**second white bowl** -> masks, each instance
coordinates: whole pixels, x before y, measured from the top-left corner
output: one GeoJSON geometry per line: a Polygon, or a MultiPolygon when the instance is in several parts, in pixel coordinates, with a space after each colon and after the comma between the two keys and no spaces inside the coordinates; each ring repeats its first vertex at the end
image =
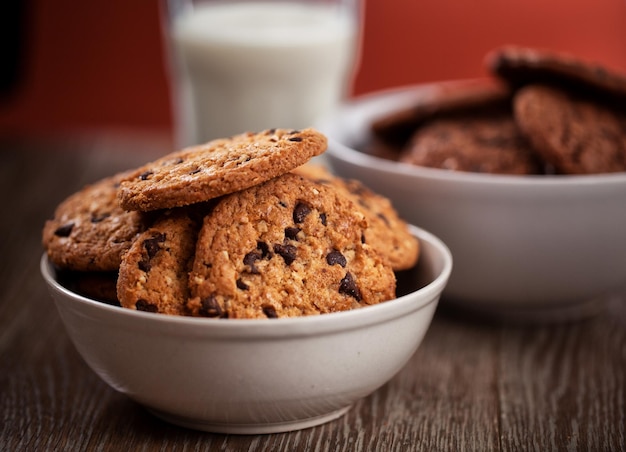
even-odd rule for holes
{"type": "Polygon", "coordinates": [[[592,313],[601,305],[597,302],[626,284],[626,173],[579,176],[512,176],[470,173],[413,166],[369,155],[359,150],[371,137],[370,126],[374,118],[415,102],[432,92],[434,86],[424,85],[368,95],[347,104],[334,115],[323,121],[318,128],[329,136],[329,149],[324,156],[338,175],[361,180],[373,190],[390,198],[402,217],[433,232],[449,246],[455,259],[455,270],[444,294],[444,300],[474,310],[519,318],[527,316],[533,319],[564,319],[592,313]]]}

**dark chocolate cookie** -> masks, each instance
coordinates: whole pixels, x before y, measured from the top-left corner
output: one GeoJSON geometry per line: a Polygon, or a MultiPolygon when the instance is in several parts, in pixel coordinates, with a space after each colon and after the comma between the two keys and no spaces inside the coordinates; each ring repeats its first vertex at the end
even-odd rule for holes
{"type": "Polygon", "coordinates": [[[515,97],[514,104],[515,117],[520,129],[528,138],[535,149],[561,173],[572,174],[605,173],[626,171],[626,113],[611,108],[605,104],[593,102],[588,98],[555,88],[541,85],[530,85],[519,90],[515,97]]]}
{"type": "Polygon", "coordinates": [[[425,125],[416,132],[406,152],[400,161],[415,165],[457,171],[484,173],[519,175],[537,174],[541,172],[541,166],[526,140],[519,131],[511,115],[494,115],[492,116],[473,116],[436,120],[425,125]]]}
{"type": "Polygon", "coordinates": [[[378,117],[372,122],[371,127],[374,140],[378,145],[375,149],[384,149],[383,157],[388,157],[392,149],[402,149],[416,129],[428,121],[452,115],[464,115],[478,113],[485,111],[502,110],[510,109],[510,90],[499,83],[486,79],[478,79],[446,83],[440,83],[434,84],[413,104],[378,117]]]}
{"type": "Polygon", "coordinates": [[[545,49],[529,48],[517,46],[504,46],[490,52],[486,57],[485,63],[489,71],[497,77],[505,81],[515,89],[530,84],[545,84],[557,86],[578,93],[586,93],[602,101],[620,103],[626,102],[626,75],[610,69],[598,63],[586,60],[564,52],[558,52],[545,49]]]}

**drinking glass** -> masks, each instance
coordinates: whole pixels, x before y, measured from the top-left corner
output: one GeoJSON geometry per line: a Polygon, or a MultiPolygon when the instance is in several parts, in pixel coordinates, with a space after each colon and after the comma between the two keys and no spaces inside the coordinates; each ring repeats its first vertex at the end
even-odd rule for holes
{"type": "Polygon", "coordinates": [[[360,19],[360,0],[170,0],[166,4],[166,24],[165,31],[170,71],[177,143],[182,147],[248,131],[258,131],[269,128],[303,128],[314,125],[317,120],[330,112],[348,95],[358,58],[360,19]]]}

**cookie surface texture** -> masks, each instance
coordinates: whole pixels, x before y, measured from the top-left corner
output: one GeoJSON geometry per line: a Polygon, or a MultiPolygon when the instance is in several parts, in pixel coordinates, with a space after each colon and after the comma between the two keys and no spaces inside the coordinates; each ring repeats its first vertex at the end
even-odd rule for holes
{"type": "Polygon", "coordinates": [[[515,117],[520,128],[532,143],[534,148],[562,174],[588,174],[626,171],[626,113],[617,111],[606,106],[558,89],[540,85],[530,85],[523,88],[516,94],[514,102],[515,117]]]}
{"type": "Polygon", "coordinates": [[[247,133],[228,138],[214,140],[205,144],[188,148],[165,156],[138,169],[122,182],[119,197],[121,206],[128,210],[138,210],[145,211],[182,206],[205,201],[255,185],[287,172],[325,151],[327,144],[326,136],[313,129],[296,130],[272,129],[258,133],[247,133]]]}
{"type": "Polygon", "coordinates": [[[410,232],[406,222],[402,220],[389,199],[372,191],[359,181],[335,176],[324,168],[317,165],[307,164],[292,170],[297,174],[322,184],[331,186],[339,190],[353,201],[357,207],[361,209],[368,222],[368,227],[364,233],[365,242],[375,248],[389,263],[394,270],[404,270],[412,267],[416,264],[419,254],[419,244],[417,240],[410,232]]]}
{"type": "Polygon", "coordinates": [[[129,247],[138,234],[146,228],[145,216],[137,212],[127,212],[118,205],[117,197],[119,182],[128,175],[125,173],[120,173],[96,182],[71,195],[58,205],[52,218],[45,223],[42,234],[42,243],[51,261],[59,268],[80,271],[114,271],[118,269],[122,255],[129,247]]]}
{"type": "Polygon", "coordinates": [[[176,315],[186,315],[185,306],[189,295],[188,286],[188,274],[193,257],[197,235],[201,223],[181,209],[174,211],[165,211],[152,227],[143,232],[124,256],[120,267],[117,285],[117,293],[120,304],[125,308],[157,313],[176,315]]]}
{"type": "Polygon", "coordinates": [[[274,318],[321,314],[345,310],[389,300],[395,296],[395,274],[372,247],[361,242],[367,222],[352,202],[335,190],[293,174],[286,174],[259,185],[230,195],[221,200],[212,213],[206,217],[198,239],[193,270],[190,275],[191,298],[188,306],[193,315],[224,318],[274,318]]]}

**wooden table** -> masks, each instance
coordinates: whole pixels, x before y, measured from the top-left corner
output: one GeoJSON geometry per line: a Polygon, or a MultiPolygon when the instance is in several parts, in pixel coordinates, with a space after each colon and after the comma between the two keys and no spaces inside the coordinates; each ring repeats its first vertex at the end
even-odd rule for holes
{"type": "Polygon", "coordinates": [[[465,317],[449,309],[443,299],[423,343],[405,368],[388,384],[356,404],[344,417],[324,425],[292,433],[252,436],[221,435],[193,431],[166,424],[106,385],[85,365],[70,342],[38,271],[41,226],[59,201],[85,184],[122,169],[131,168],[169,150],[161,141],[71,140],[53,144],[9,142],[0,141],[0,183],[2,187],[0,337],[0,451],[35,450],[216,450],[272,451],[276,450],[477,451],[561,450],[626,451],[626,294],[610,299],[602,313],[581,321],[553,325],[514,325],[465,317]]]}

